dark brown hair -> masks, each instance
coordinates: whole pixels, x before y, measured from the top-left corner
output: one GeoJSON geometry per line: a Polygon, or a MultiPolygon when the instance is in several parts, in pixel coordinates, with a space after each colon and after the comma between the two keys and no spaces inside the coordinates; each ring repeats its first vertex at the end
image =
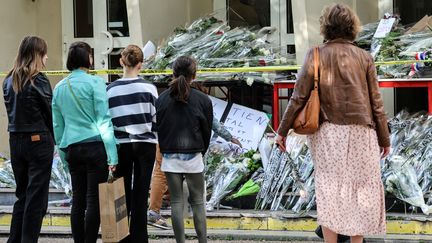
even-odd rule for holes
{"type": "Polygon", "coordinates": [[[189,97],[191,86],[190,88],[190,83],[194,78],[196,74],[197,65],[195,59],[191,57],[187,56],[181,56],[174,61],[173,68],[173,73],[174,79],[170,83],[170,91],[171,89],[170,95],[176,100],[181,102],[186,103],[189,97]]]}
{"type": "Polygon", "coordinates": [[[138,63],[143,62],[143,53],[141,49],[141,48],[136,45],[128,45],[121,53],[121,59],[124,65],[125,65],[128,67],[135,67],[138,63]]]}
{"type": "Polygon", "coordinates": [[[320,24],[320,31],[325,40],[331,40],[341,38],[353,41],[361,29],[360,22],[358,17],[351,8],[344,4],[338,4],[333,4],[328,6],[323,9],[322,14],[319,20],[320,24]]]}
{"type": "Polygon", "coordinates": [[[90,45],[85,42],[79,41],[72,43],[69,49],[66,66],[69,71],[71,71],[80,68],[85,68],[90,69],[91,64],[90,57],[91,53],[92,55],[92,51],[90,45]]]}
{"type": "Polygon", "coordinates": [[[47,53],[47,46],[46,42],[42,38],[35,36],[26,36],[21,42],[19,48],[17,56],[15,59],[13,69],[8,73],[7,77],[12,76],[13,88],[16,93],[21,92],[24,86],[29,82],[33,85],[34,77],[43,69],[44,65],[42,60],[47,53]]]}

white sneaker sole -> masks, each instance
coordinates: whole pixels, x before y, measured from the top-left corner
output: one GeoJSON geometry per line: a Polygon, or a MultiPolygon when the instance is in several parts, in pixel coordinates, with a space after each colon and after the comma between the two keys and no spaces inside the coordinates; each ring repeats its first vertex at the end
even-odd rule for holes
{"type": "Polygon", "coordinates": [[[148,225],[150,225],[157,228],[165,230],[169,230],[172,228],[168,226],[164,226],[159,224],[148,222],[148,225]]]}

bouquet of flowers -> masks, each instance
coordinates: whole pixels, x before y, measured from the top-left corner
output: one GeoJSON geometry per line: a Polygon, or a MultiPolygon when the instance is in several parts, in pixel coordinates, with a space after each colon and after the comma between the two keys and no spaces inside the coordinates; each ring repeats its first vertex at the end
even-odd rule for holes
{"type": "Polygon", "coordinates": [[[248,175],[248,170],[245,165],[241,163],[227,159],[224,159],[221,164],[216,171],[214,179],[213,184],[212,194],[210,199],[206,205],[206,209],[211,212],[219,202],[227,195],[233,191],[237,187],[241,180],[242,180],[248,175]]]}
{"type": "Polygon", "coordinates": [[[0,187],[5,188],[15,188],[16,186],[16,185],[12,168],[11,161],[9,160],[4,160],[0,169],[0,187]]]}
{"type": "MultiPolygon", "coordinates": [[[[66,166],[61,161],[57,151],[55,151],[54,154],[52,167],[51,174],[50,187],[59,189],[63,190],[68,197],[71,197],[72,190],[71,185],[71,180],[70,175],[66,166]]],[[[15,188],[16,185],[12,168],[10,160],[5,160],[0,170],[0,187],[15,188]]]]}
{"type": "Polygon", "coordinates": [[[424,196],[421,187],[419,186],[417,177],[413,167],[410,164],[406,164],[406,159],[401,156],[394,156],[389,160],[390,164],[390,169],[384,173],[386,191],[394,195],[401,200],[406,202],[414,206],[421,208],[423,213],[427,215],[432,211],[432,207],[427,205],[424,200],[424,196]]]}
{"type": "Polygon", "coordinates": [[[382,65],[377,68],[379,75],[386,78],[403,78],[416,76],[426,76],[425,71],[430,69],[432,64],[428,62],[425,63],[417,61],[428,60],[432,60],[432,31],[430,30],[405,34],[408,28],[399,24],[399,20],[398,17],[391,31],[386,38],[376,39],[373,37],[375,32],[378,27],[378,22],[364,25],[356,40],[357,44],[362,48],[371,52],[377,61],[386,61],[413,60],[412,64],[382,65]]]}
{"type": "MultiPolygon", "coordinates": [[[[194,21],[190,26],[182,28],[177,28],[171,36],[159,47],[155,56],[144,65],[144,68],[151,69],[163,69],[170,68],[175,60],[180,56],[185,55],[192,55],[197,61],[199,67],[207,68],[251,67],[271,65],[282,65],[295,64],[295,57],[285,57],[278,54],[279,48],[271,45],[267,42],[266,35],[260,36],[256,30],[249,28],[236,28],[232,29],[224,22],[219,20],[212,16],[208,16],[194,21]]],[[[229,80],[237,78],[244,80],[249,79],[249,83],[256,81],[260,81],[270,83],[271,78],[268,73],[237,73],[233,74],[219,73],[208,75],[199,75],[198,80],[229,80]]],[[[169,76],[154,76],[150,78],[156,81],[165,81],[169,80],[169,76]]],[[[284,78],[281,74],[279,78],[284,78]]]]}
{"type": "MultiPolygon", "coordinates": [[[[382,169],[382,178],[386,191],[399,199],[416,207],[421,208],[423,213],[430,214],[432,208],[428,205],[432,199],[425,203],[424,197],[432,188],[432,117],[421,113],[411,115],[403,111],[388,122],[391,129],[390,137],[392,146],[392,152],[386,159],[381,161],[382,169]]],[[[264,172],[263,182],[257,196],[256,209],[285,210],[292,210],[302,215],[307,213],[315,204],[315,199],[313,173],[313,165],[310,153],[305,140],[301,137],[289,135],[286,142],[287,152],[283,153],[275,146],[273,147],[267,168],[264,172]]]]}
{"type": "Polygon", "coordinates": [[[50,185],[55,188],[63,190],[67,196],[71,197],[72,195],[71,178],[69,172],[67,168],[61,160],[59,154],[55,150],[53,161],[52,168],[50,185]]]}
{"type": "Polygon", "coordinates": [[[221,141],[217,140],[211,140],[208,150],[204,157],[205,165],[206,163],[205,170],[206,185],[210,192],[214,183],[215,175],[217,168],[221,165],[224,158],[226,158],[231,161],[233,161],[240,157],[243,153],[247,152],[244,149],[237,145],[230,142],[221,141]]]}

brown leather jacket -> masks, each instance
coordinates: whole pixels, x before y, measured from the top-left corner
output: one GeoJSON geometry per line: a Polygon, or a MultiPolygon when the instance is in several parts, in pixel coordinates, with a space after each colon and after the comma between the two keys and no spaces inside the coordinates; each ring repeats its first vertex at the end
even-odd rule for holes
{"type": "MultiPolygon", "coordinates": [[[[320,72],[319,91],[321,105],[320,118],[320,123],[327,121],[331,123],[342,125],[354,124],[371,126],[376,129],[378,137],[378,142],[381,147],[386,147],[390,146],[389,133],[386,116],[378,85],[376,70],[373,59],[369,53],[359,48],[349,41],[342,39],[335,39],[319,46],[320,58],[319,74],[320,72]]],[[[298,75],[294,91],[282,119],[281,124],[278,130],[278,135],[285,136],[292,127],[294,119],[309,98],[310,92],[313,88],[314,65],[313,64],[313,49],[309,49],[305,61],[298,75]]]]}

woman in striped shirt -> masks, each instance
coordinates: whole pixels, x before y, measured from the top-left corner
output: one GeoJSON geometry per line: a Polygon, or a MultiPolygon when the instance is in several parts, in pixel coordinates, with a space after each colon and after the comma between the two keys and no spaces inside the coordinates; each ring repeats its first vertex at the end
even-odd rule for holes
{"type": "Polygon", "coordinates": [[[120,63],[123,68],[123,77],[110,84],[107,89],[109,101],[109,106],[116,138],[120,145],[118,152],[119,158],[119,163],[114,174],[118,177],[124,177],[128,215],[130,218],[130,235],[121,242],[148,242],[147,223],[147,207],[150,181],[154,164],[157,140],[156,125],[156,114],[155,103],[158,96],[157,90],[155,86],[138,76],[143,62],[143,54],[140,48],[135,45],[129,45],[121,53],[120,63]],[[133,186],[132,183],[132,172],[133,174],[133,186]]]}

